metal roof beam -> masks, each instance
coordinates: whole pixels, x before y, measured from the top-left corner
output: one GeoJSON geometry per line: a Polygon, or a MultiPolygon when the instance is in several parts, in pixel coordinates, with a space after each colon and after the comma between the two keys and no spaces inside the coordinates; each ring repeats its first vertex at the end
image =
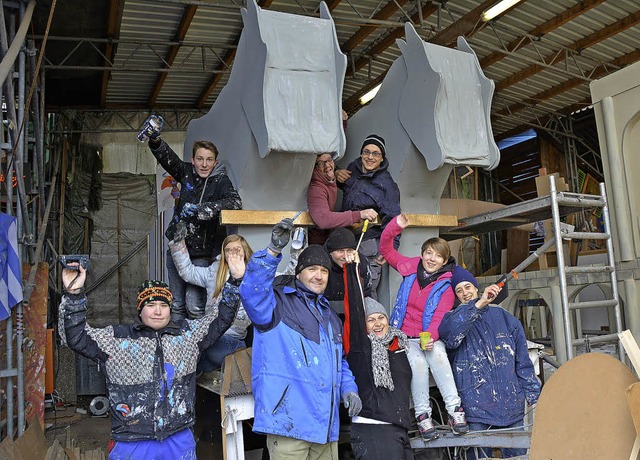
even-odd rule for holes
{"type": "MultiPolygon", "coordinates": [[[[617,34],[640,23],[640,11],[636,11],[635,13],[605,27],[573,43],[566,48],[579,53],[583,50],[617,34]]],[[[496,84],[496,90],[499,91],[504,89],[530,77],[542,71],[545,67],[540,64],[534,64],[515,73],[496,84]]],[[[545,63],[550,65],[554,65],[565,60],[569,56],[561,50],[548,57],[545,63]]]]}
{"type": "MultiPolygon", "coordinates": [[[[379,27],[375,26],[366,25],[361,27],[342,45],[342,50],[344,53],[348,53],[352,51],[379,27]]],[[[382,20],[387,20],[400,9],[401,6],[405,4],[409,0],[396,0],[388,3],[372,16],[371,19],[382,20]]]]}
{"type": "Polygon", "coordinates": [[[480,60],[481,67],[484,69],[498,62],[508,55],[527,45],[529,42],[528,37],[535,37],[539,39],[543,36],[553,31],[604,2],[606,0],[584,0],[551,19],[529,31],[526,35],[523,35],[513,40],[503,47],[507,53],[496,51],[480,60]]]}

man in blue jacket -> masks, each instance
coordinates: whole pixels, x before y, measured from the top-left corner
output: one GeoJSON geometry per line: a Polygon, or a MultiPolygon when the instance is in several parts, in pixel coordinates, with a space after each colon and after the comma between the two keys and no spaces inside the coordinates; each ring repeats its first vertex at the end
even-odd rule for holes
{"type": "MultiPolygon", "coordinates": [[[[526,402],[532,408],[537,402],[540,392],[540,385],[529,357],[526,339],[522,325],[515,317],[500,307],[490,304],[490,300],[496,297],[502,288],[496,285],[488,286],[479,299],[478,282],[472,274],[459,265],[453,270],[452,285],[461,305],[446,314],[439,327],[440,338],[444,341],[451,362],[455,380],[471,431],[481,431],[494,428],[522,428],[526,402]]],[[[503,448],[503,459],[526,454],[526,449],[503,448]]],[[[490,449],[479,449],[481,456],[491,457],[490,449]]],[[[475,459],[475,452],[469,451],[466,459],[475,459]]]]}
{"type": "Polygon", "coordinates": [[[324,248],[318,245],[309,245],[299,256],[294,279],[289,283],[273,283],[278,265],[282,258],[280,253],[289,241],[293,223],[290,219],[284,219],[273,228],[271,242],[268,248],[254,253],[248,264],[244,279],[240,287],[240,294],[244,308],[255,326],[252,361],[252,389],[255,401],[255,418],[253,431],[267,435],[267,445],[271,460],[318,459],[338,459],[337,445],[339,430],[338,408],[342,397],[351,417],[357,415],[362,406],[354,379],[346,360],[342,345],[342,323],[324,296],[331,262],[324,248]]]}

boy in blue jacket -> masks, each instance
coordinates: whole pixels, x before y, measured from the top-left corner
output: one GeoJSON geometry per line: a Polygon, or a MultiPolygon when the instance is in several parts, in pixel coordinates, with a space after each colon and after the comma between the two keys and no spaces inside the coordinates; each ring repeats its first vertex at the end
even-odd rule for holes
{"type": "MultiPolygon", "coordinates": [[[[530,407],[536,404],[540,393],[540,384],[535,374],[533,365],[529,357],[525,334],[520,322],[503,308],[490,304],[490,299],[495,298],[502,289],[496,285],[488,286],[479,299],[478,282],[472,274],[460,266],[455,267],[452,278],[452,286],[461,305],[446,314],[439,327],[440,338],[444,341],[452,366],[454,377],[471,431],[480,431],[495,428],[522,428],[526,402],[530,407]]],[[[526,454],[526,449],[503,448],[503,459],[526,454]]],[[[478,449],[482,456],[491,457],[490,449],[478,449]]],[[[475,459],[475,453],[470,450],[467,454],[467,459],[475,459]]]]}

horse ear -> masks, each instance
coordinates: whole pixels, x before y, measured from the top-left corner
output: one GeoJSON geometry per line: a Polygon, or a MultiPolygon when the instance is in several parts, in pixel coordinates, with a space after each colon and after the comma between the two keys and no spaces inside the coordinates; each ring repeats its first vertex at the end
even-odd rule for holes
{"type": "Polygon", "coordinates": [[[396,44],[404,56],[407,51],[408,46],[407,44],[404,40],[400,39],[396,39],[396,44]]]}
{"type": "Polygon", "coordinates": [[[413,26],[410,22],[406,22],[405,25],[405,34],[406,40],[408,45],[414,45],[422,42],[422,40],[413,26]]]}
{"type": "Polygon", "coordinates": [[[243,19],[247,14],[253,16],[257,21],[258,10],[259,8],[255,0],[248,0],[247,3],[246,8],[243,8],[242,11],[243,19]]]}
{"type": "Polygon", "coordinates": [[[325,2],[323,1],[322,1],[319,8],[320,12],[320,18],[323,19],[332,19],[331,16],[330,12],[325,2]]]}

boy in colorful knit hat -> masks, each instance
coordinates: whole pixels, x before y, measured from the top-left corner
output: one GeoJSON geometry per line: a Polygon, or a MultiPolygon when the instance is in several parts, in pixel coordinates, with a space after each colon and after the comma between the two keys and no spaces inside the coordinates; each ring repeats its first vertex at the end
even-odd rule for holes
{"type": "Polygon", "coordinates": [[[196,459],[195,441],[191,429],[195,420],[195,372],[200,352],[215,342],[232,324],[240,303],[238,289],[245,271],[244,259],[238,255],[229,264],[230,276],[224,287],[217,318],[214,311],[199,319],[171,321],[171,308],[172,294],[167,284],[153,280],[145,281],[140,287],[137,299],[138,322],[93,329],[86,323],[87,299],[83,289],[87,272],[79,265],[78,270],[64,269],[62,276],[65,291],[59,310],[59,323],[62,327],[60,336],[71,349],[99,363],[106,376],[112,423],[109,459],[196,459]]]}

